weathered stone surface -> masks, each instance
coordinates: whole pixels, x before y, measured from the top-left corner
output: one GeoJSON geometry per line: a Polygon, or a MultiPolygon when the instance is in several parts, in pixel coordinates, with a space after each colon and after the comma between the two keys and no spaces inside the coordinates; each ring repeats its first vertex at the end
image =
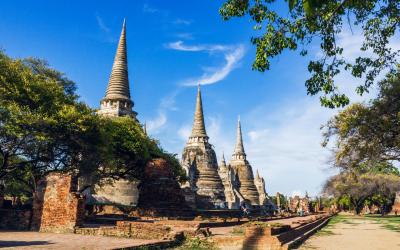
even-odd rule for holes
{"type": "Polygon", "coordinates": [[[98,112],[99,114],[109,116],[130,116],[135,118],[137,113],[132,110],[134,103],[130,97],[130,92],[128,74],[127,54],[126,35],[126,30],[125,19],[123,25],[119,42],[114,61],[105,97],[101,101],[101,106],[98,112]]]}
{"type": "Polygon", "coordinates": [[[260,205],[264,205],[266,204],[268,199],[267,198],[268,196],[265,189],[265,183],[264,178],[259,175],[258,171],[257,170],[256,175],[254,182],[256,187],[259,194],[259,203],[260,205]]]}
{"type": "Polygon", "coordinates": [[[309,209],[309,198],[307,195],[303,198],[300,198],[297,194],[296,196],[289,198],[289,208],[291,212],[297,212],[295,213],[302,212],[305,214],[307,214],[310,212],[309,209]]]}
{"type": "Polygon", "coordinates": [[[223,154],[221,162],[219,165],[219,169],[218,171],[223,183],[225,196],[228,208],[231,209],[237,209],[240,207],[241,197],[237,195],[239,194],[238,193],[237,189],[238,183],[236,179],[236,175],[231,166],[227,165],[226,164],[224,155],[223,154]]]}
{"type": "Polygon", "coordinates": [[[189,179],[187,185],[195,194],[195,202],[197,208],[206,209],[221,208],[226,207],[224,188],[222,181],[218,173],[218,165],[215,153],[211,145],[208,141],[208,137],[205,129],[200,86],[199,86],[198,90],[194,123],[191,135],[183,151],[182,158],[182,164],[187,172],[189,179]]]}
{"type": "Polygon", "coordinates": [[[244,149],[242,135],[240,120],[238,120],[237,131],[237,136],[235,149],[231,159],[230,164],[237,174],[238,178],[239,193],[252,205],[259,205],[260,200],[258,191],[254,183],[254,178],[252,168],[248,161],[247,162],[246,155],[244,149]]]}
{"type": "Polygon", "coordinates": [[[75,227],[80,225],[83,223],[84,215],[84,201],[80,194],[76,192],[76,186],[72,179],[72,175],[64,173],[51,173],[38,183],[38,190],[35,194],[33,209],[32,229],[44,232],[73,232],[75,227]]]}
{"type": "Polygon", "coordinates": [[[94,203],[99,204],[108,205],[113,204],[127,206],[136,206],[138,202],[139,195],[138,186],[139,182],[135,181],[125,180],[127,179],[113,180],[102,180],[107,182],[106,184],[96,185],[94,189],[95,193],[92,195],[94,199],[94,203]]]}

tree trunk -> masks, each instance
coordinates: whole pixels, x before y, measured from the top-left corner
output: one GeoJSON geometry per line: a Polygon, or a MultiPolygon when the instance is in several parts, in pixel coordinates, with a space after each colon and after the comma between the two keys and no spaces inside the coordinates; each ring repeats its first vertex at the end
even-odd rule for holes
{"type": "Polygon", "coordinates": [[[363,207],[364,199],[360,199],[354,200],[356,199],[350,199],[350,201],[354,207],[354,209],[355,215],[359,215],[363,207]]]}

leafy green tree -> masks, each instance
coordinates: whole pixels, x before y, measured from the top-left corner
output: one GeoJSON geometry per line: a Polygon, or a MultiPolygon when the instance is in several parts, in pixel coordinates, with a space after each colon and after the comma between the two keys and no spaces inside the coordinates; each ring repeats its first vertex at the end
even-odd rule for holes
{"type": "Polygon", "coordinates": [[[254,23],[255,36],[251,38],[252,44],[256,46],[256,55],[252,68],[262,72],[270,69],[271,59],[277,56],[286,50],[300,50],[300,54],[305,56],[313,41],[319,42],[322,56],[309,62],[308,67],[311,76],[306,82],[307,94],[312,95],[320,94],[321,105],[332,108],[344,106],[349,104],[349,98],[340,92],[334,78],[343,70],[350,72],[356,78],[365,78],[364,83],[357,88],[357,93],[361,95],[369,90],[370,86],[376,82],[376,77],[382,72],[388,70],[393,72],[396,68],[400,51],[393,49],[390,45],[390,40],[398,35],[398,29],[400,25],[400,1],[394,0],[289,0],[287,11],[276,12],[277,0],[227,0],[220,9],[220,14],[225,21],[235,17],[249,16],[254,23]],[[342,32],[346,23],[352,28],[361,29],[364,37],[360,51],[364,53],[351,62],[343,56],[344,49],[338,45],[338,35],[342,32]]]}
{"type": "Polygon", "coordinates": [[[349,197],[346,195],[344,195],[337,198],[337,204],[339,205],[340,209],[346,210],[350,210],[351,209],[351,205],[349,197]]]}
{"type": "Polygon", "coordinates": [[[152,157],[161,157],[170,162],[178,179],[184,179],[184,172],[174,156],[163,151],[156,142],[145,135],[139,123],[132,119],[122,117],[113,119],[98,116],[96,112],[80,101],[75,93],[76,88],[74,83],[68,79],[61,73],[51,68],[43,61],[35,59],[15,60],[10,58],[0,51],[0,182],[6,182],[6,192],[13,193],[17,191],[24,192],[35,192],[37,181],[50,172],[55,171],[66,171],[74,173],[78,176],[83,175],[89,175],[98,179],[107,177],[114,178],[133,178],[140,179],[145,165],[152,157]]]}
{"type": "Polygon", "coordinates": [[[382,205],[393,198],[394,193],[400,189],[400,176],[392,174],[372,173],[362,173],[362,174],[354,172],[341,172],[341,173],[332,177],[325,183],[324,188],[325,193],[339,199],[346,197],[353,207],[356,214],[360,213],[366,201],[370,199],[375,199],[374,201],[382,205]]]}
{"type": "Polygon", "coordinates": [[[101,152],[100,173],[101,178],[107,177],[116,178],[121,178],[140,179],[143,177],[144,169],[148,161],[154,158],[162,158],[166,160],[172,168],[177,180],[184,181],[185,177],[185,173],[175,156],[166,152],[159,146],[157,141],[150,138],[145,134],[140,124],[136,121],[128,117],[123,117],[113,118],[101,117],[101,124],[102,145],[104,145],[101,152]]]}
{"type": "Polygon", "coordinates": [[[335,149],[335,166],[343,169],[354,168],[380,168],[392,171],[399,171],[394,167],[387,169],[390,161],[400,162],[400,101],[400,72],[394,74],[390,74],[385,80],[380,83],[380,90],[378,96],[367,104],[359,103],[354,104],[348,107],[335,116],[325,125],[323,146],[326,146],[332,138],[336,140],[335,149]]]}

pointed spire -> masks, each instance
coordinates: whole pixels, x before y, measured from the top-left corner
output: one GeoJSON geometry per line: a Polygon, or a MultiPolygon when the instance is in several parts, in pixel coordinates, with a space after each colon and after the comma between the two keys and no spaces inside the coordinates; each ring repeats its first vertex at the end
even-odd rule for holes
{"type": "Polygon", "coordinates": [[[234,152],[235,155],[244,155],[245,157],[245,153],[243,144],[242,133],[241,129],[240,116],[238,117],[237,130],[236,144],[234,152]]]}
{"type": "Polygon", "coordinates": [[[111,74],[109,80],[105,98],[110,99],[115,99],[130,100],[130,93],[128,75],[127,55],[126,34],[126,24],[124,19],[123,25],[113,65],[111,74]]]}
{"type": "Polygon", "coordinates": [[[202,104],[201,92],[200,88],[200,84],[199,83],[198,88],[196,104],[196,108],[195,113],[194,120],[191,137],[207,137],[206,131],[205,128],[204,118],[202,104]]]}
{"type": "Polygon", "coordinates": [[[226,163],[224,155],[224,152],[222,155],[222,159],[220,164],[222,167],[226,167],[226,163]]]}
{"type": "Polygon", "coordinates": [[[256,171],[256,178],[259,179],[260,179],[260,177],[258,169],[256,171]]]}

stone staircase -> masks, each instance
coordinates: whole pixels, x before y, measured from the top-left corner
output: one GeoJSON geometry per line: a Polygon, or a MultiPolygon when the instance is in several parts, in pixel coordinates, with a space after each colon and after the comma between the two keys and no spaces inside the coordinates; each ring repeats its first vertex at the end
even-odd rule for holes
{"type": "Polygon", "coordinates": [[[301,220],[294,224],[293,227],[286,225],[271,227],[250,226],[245,228],[244,235],[234,236],[230,235],[226,236],[219,236],[213,237],[213,240],[221,250],[242,250],[240,249],[248,250],[283,250],[290,249],[303,241],[311,235],[317,230],[326,224],[330,218],[330,216],[321,216],[311,220],[301,220]]]}

